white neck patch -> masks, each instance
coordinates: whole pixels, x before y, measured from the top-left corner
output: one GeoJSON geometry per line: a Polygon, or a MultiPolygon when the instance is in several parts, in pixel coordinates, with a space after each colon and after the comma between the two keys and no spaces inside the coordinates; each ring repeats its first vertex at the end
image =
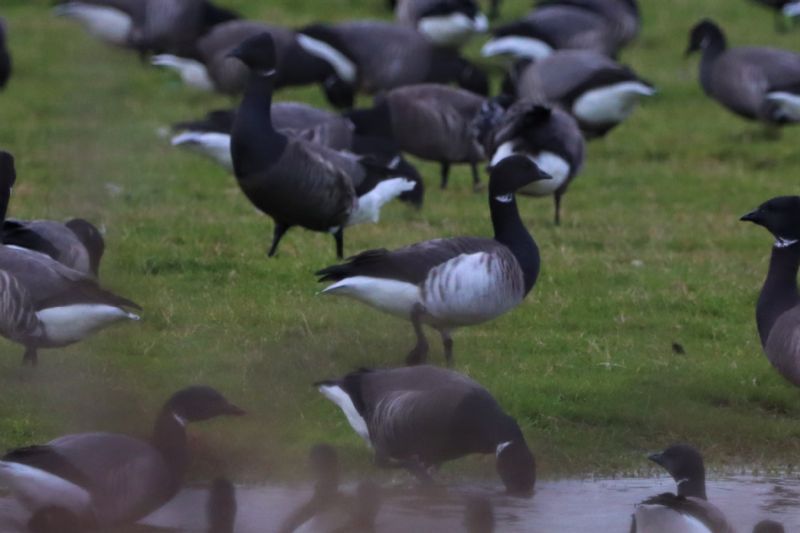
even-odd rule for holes
{"type": "Polygon", "coordinates": [[[178,423],[180,425],[183,427],[186,427],[188,420],[174,412],[172,414],[174,418],[178,423]]]}
{"type": "Polygon", "coordinates": [[[495,200],[501,203],[507,204],[512,202],[513,200],[513,194],[508,194],[504,195],[495,197],[495,200]]]}
{"type": "Polygon", "coordinates": [[[689,480],[688,478],[684,478],[676,481],[676,485],[679,486],[684,483],[688,482],[689,480]]]}
{"type": "Polygon", "coordinates": [[[789,239],[781,237],[777,237],[774,247],[780,249],[787,248],[799,242],[797,239],[789,239]]]}
{"type": "Polygon", "coordinates": [[[507,441],[498,445],[496,449],[496,456],[499,456],[502,452],[504,450],[512,444],[512,441],[507,441]]]}

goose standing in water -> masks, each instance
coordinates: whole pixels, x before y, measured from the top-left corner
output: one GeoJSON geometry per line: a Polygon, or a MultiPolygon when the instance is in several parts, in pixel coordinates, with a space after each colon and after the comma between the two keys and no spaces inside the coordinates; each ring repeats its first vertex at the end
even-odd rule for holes
{"type": "Polygon", "coordinates": [[[0,16],[0,91],[8,84],[12,71],[12,60],[7,41],[7,27],[5,19],[0,16]]]}
{"type": "Polygon", "coordinates": [[[84,528],[99,528],[133,523],[168,502],[181,488],[185,471],[189,463],[186,427],[187,423],[204,421],[220,416],[239,416],[245,412],[232,404],[213,388],[205,386],[193,386],[178,391],[166,402],[157,418],[151,440],[146,441],[125,435],[101,432],[66,435],[46,444],[17,449],[6,454],[0,462],[0,481],[8,487],[23,506],[33,514],[48,507],[61,508],[78,518],[84,528]]]}
{"type": "MultiPolygon", "coordinates": [[[[129,312],[124,308],[140,308],[135,303],[101,288],[92,277],[67,267],[45,254],[13,246],[1,245],[0,251],[0,335],[25,346],[23,364],[38,364],[38,349],[68,346],[116,322],[124,320],[139,320],[138,316],[129,312]]],[[[0,222],[4,221],[11,192],[16,176],[13,157],[9,153],[0,151],[0,222]]],[[[25,242],[35,243],[39,237],[33,232],[25,242]]],[[[42,247],[49,247],[49,243],[43,243],[42,247]]]]}
{"type": "Polygon", "coordinates": [[[486,32],[488,28],[488,21],[481,11],[475,0],[398,0],[394,9],[398,23],[415,28],[423,34],[434,43],[441,46],[461,46],[470,40],[475,34],[486,32]]]}
{"type": "Polygon", "coordinates": [[[531,496],[535,481],[535,460],[516,421],[505,413],[488,391],[476,382],[454,371],[425,365],[405,368],[370,370],[362,370],[348,374],[338,379],[322,381],[316,384],[320,392],[342,410],[351,426],[374,450],[376,464],[382,468],[405,468],[423,482],[431,482],[429,470],[438,468],[442,463],[475,453],[495,454],[497,471],[508,492],[517,496],[531,496]]]}
{"type": "Polygon", "coordinates": [[[208,529],[208,533],[233,533],[235,524],[238,505],[236,499],[236,490],[234,485],[228,480],[224,478],[218,478],[213,481],[209,491],[206,510],[209,525],[208,529]]]}
{"type": "Polygon", "coordinates": [[[701,51],[700,72],[700,82],[704,92],[732,112],[746,119],[761,121],[769,126],[779,126],[800,122],[800,54],[780,49],[760,47],[742,47],[728,48],[724,33],[716,23],[707,19],[698,23],[691,31],[689,44],[686,54],[701,51]]]}
{"type": "Polygon", "coordinates": [[[423,331],[423,324],[428,324],[440,333],[444,347],[445,360],[451,366],[453,353],[452,331],[457,328],[489,321],[519,305],[534,286],[540,270],[539,248],[521,220],[514,196],[515,192],[540,180],[552,179],[525,156],[509,156],[492,168],[489,186],[489,200],[494,239],[463,237],[426,241],[392,251],[381,249],[363,252],[349,259],[346,263],[328,267],[317,272],[320,282],[332,282],[322,293],[350,297],[385,312],[410,320],[418,339],[405,361],[410,365],[420,364],[427,359],[428,344],[423,331]]]}
{"type": "Polygon", "coordinates": [[[800,295],[797,284],[798,267],[800,267],[800,196],[785,196],[771,199],[755,210],[741,217],[742,221],[752,222],[765,228],[775,237],[768,273],[760,294],[756,309],[756,319],[761,344],[771,364],[785,378],[796,386],[800,386],[800,295]]]}
{"type": "Polygon", "coordinates": [[[268,255],[273,256],[282,237],[291,226],[300,226],[312,230],[334,234],[337,257],[343,257],[343,231],[345,226],[370,221],[377,222],[381,207],[404,192],[414,188],[414,182],[390,176],[391,170],[384,167],[376,168],[363,160],[300,138],[290,137],[277,131],[272,124],[271,113],[275,59],[274,43],[270,35],[266,33],[247,40],[232,53],[250,68],[251,73],[242,103],[236,116],[231,138],[231,151],[236,178],[242,190],[251,202],[275,221],[274,237],[268,255]]]}

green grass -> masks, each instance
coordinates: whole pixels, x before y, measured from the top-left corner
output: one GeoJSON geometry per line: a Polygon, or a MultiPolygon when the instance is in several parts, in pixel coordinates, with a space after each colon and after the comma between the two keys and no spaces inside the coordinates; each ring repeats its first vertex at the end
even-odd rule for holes
{"type": "MultiPolygon", "coordinates": [[[[6,0],[1,13],[8,18],[16,71],[8,90],[0,96],[0,145],[17,156],[19,177],[10,215],[61,219],[78,214],[105,226],[108,249],[102,268],[103,284],[143,304],[143,322],[111,329],[73,347],[43,352],[41,367],[33,373],[20,370],[21,348],[4,340],[0,345],[0,449],[42,441],[65,432],[101,429],[146,435],[159,404],[181,385],[211,383],[251,412],[247,418],[213,422],[194,428],[198,477],[226,470],[245,480],[286,477],[314,441],[327,440],[342,448],[349,467],[371,470],[369,453],[335,407],[319,396],[309,383],[362,366],[399,364],[413,342],[410,325],[348,301],[320,297],[312,272],[335,261],[331,237],[296,229],[288,233],[275,260],[265,258],[272,223],[249,206],[232,177],[201,158],[175,150],[156,136],[157,128],[231,103],[224,98],[186,90],[170,74],[142,66],[133,54],[99,45],[74,24],[50,16],[45,0],[6,0]]],[[[544,267],[538,285],[520,308],[490,323],[456,333],[456,367],[482,382],[522,424],[545,476],[634,471],[645,466],[643,453],[679,440],[697,443],[717,468],[735,465],[791,466],[800,451],[800,393],[771,370],[757,340],[753,307],[767,264],[771,238],[762,230],[737,222],[738,216],[773,195],[797,193],[798,130],[787,129],[779,142],[763,140],[759,126],[736,119],[704,96],[696,83],[696,60],[683,60],[689,26],[701,16],[714,15],[735,44],[762,43],[797,49],[797,34],[775,34],[771,15],[743,0],[645,2],[643,35],[623,58],[659,87],[660,93],[606,139],[590,144],[587,165],[566,196],[563,226],[553,227],[550,200],[521,199],[523,215],[541,247],[544,267]],[[673,355],[671,342],[685,345],[687,355],[673,355]]],[[[457,168],[447,192],[437,190],[437,166],[419,163],[428,185],[425,209],[416,213],[400,203],[388,206],[379,225],[353,227],[346,234],[347,253],[381,246],[392,247],[439,236],[491,234],[485,196],[472,194],[468,169],[457,168]]],[[[384,17],[383,0],[223,1],[251,17],[284,24],[361,17],[384,17]]],[[[317,88],[281,92],[278,97],[325,105],[317,88]]],[[[454,467],[487,474],[491,461],[469,460],[454,467]]],[[[520,14],[528,2],[517,2],[505,15],[520,14]]],[[[437,341],[431,360],[442,363],[437,341]]]]}

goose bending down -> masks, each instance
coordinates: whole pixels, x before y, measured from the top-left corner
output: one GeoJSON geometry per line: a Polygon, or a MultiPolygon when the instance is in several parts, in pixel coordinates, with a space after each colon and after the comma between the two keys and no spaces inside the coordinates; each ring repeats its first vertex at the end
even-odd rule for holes
{"type": "MultiPolygon", "coordinates": [[[[124,320],[139,320],[138,316],[127,311],[126,307],[140,309],[136,303],[101,288],[92,277],[67,267],[47,255],[22,248],[2,245],[0,249],[0,335],[25,346],[23,364],[37,365],[38,359],[38,349],[68,346],[116,322],[124,320]]],[[[9,153],[0,151],[0,221],[4,220],[12,186],[16,179],[13,157],[9,153]]],[[[27,242],[36,242],[35,233],[27,242]]]]}
{"type": "Polygon", "coordinates": [[[633,516],[631,533],[666,533],[670,532],[723,533],[733,533],[735,530],[718,508],[706,500],[705,471],[702,455],[694,448],[684,444],[672,445],[661,453],[650,455],[649,459],[663,467],[677,483],[677,494],[665,493],[648,499],[638,505],[633,516]]]}
{"type": "Polygon", "coordinates": [[[99,229],[89,222],[79,217],[63,223],[49,220],[37,220],[27,221],[12,219],[5,220],[2,226],[1,240],[3,244],[16,246],[44,253],[68,267],[95,278],[99,278],[99,266],[105,250],[105,242],[99,229]]]}
{"type": "Polygon", "coordinates": [[[8,84],[12,71],[12,62],[10,53],[7,42],[7,27],[5,19],[0,16],[0,91],[8,84]]]}
{"type": "Polygon", "coordinates": [[[48,507],[60,507],[76,516],[85,528],[106,527],[135,522],[170,500],[180,489],[189,462],[186,424],[226,415],[237,416],[245,413],[240,408],[232,404],[213,388],[205,386],[192,386],[176,392],[163,406],[157,418],[151,439],[147,441],[121,434],[97,432],[65,435],[46,444],[17,449],[6,454],[0,462],[0,481],[7,486],[23,506],[33,513],[48,507]]]}
{"type": "Polygon", "coordinates": [[[532,495],[535,479],[535,460],[516,421],[505,413],[488,391],[472,379],[451,370],[423,365],[405,368],[356,371],[337,379],[317,382],[318,390],[342,410],[351,426],[374,450],[376,464],[381,467],[406,469],[423,482],[431,481],[427,470],[438,468],[442,463],[475,453],[496,454],[496,468],[508,492],[519,497],[532,495]]]}
{"type": "Polygon", "coordinates": [[[424,83],[456,84],[462,88],[484,96],[488,95],[489,89],[488,79],[485,73],[454,50],[446,47],[438,47],[413,28],[379,21],[356,21],[330,25],[312,25],[301,30],[298,41],[308,52],[328,62],[338,74],[339,79],[348,84],[351,90],[349,97],[342,87],[337,92],[339,102],[330,102],[339,107],[352,107],[353,94],[358,91],[373,94],[403,86],[424,83]]]}
{"type": "Polygon", "coordinates": [[[426,241],[392,251],[381,249],[367,251],[350,258],[346,263],[329,267],[317,272],[320,282],[332,282],[322,293],[350,297],[385,312],[410,320],[418,340],[405,361],[410,365],[422,363],[427,358],[428,344],[421,325],[427,324],[440,332],[447,364],[452,364],[452,332],[455,328],[477,324],[493,319],[519,305],[535,284],[540,270],[540,257],[537,245],[522,223],[514,196],[515,192],[538,181],[550,178],[527,157],[511,155],[492,167],[489,185],[489,200],[494,239],[463,237],[426,241]]]}
{"type": "Polygon", "coordinates": [[[552,109],[530,100],[520,100],[509,108],[500,124],[490,136],[491,166],[495,165],[507,157],[516,154],[524,155],[531,158],[539,168],[551,176],[551,180],[536,182],[520,190],[520,194],[535,196],[546,196],[553,195],[555,206],[555,225],[560,224],[561,199],[572,181],[581,169],[584,161],[584,139],[578,124],[572,116],[559,109],[552,109]]]}
{"type": "Polygon", "coordinates": [[[535,63],[521,61],[510,71],[505,83],[505,91],[521,99],[528,98],[560,106],[575,117],[585,135],[590,138],[603,136],[628,118],[642,99],[656,94],[655,88],[628,67],[600,54],[587,51],[560,51],[543,60],[535,63]]]}
{"type": "Polygon", "coordinates": [[[394,89],[380,96],[373,108],[356,110],[346,114],[354,122],[357,134],[383,137],[395,141],[399,149],[423,159],[439,162],[441,166],[441,188],[447,187],[451,163],[468,163],[471,167],[474,187],[478,188],[480,181],[477,164],[486,159],[482,138],[500,119],[505,110],[499,103],[465,90],[436,84],[418,84],[394,89]]]}
{"type": "Polygon", "coordinates": [[[206,511],[209,526],[208,533],[233,533],[235,524],[237,511],[238,507],[236,499],[236,490],[233,484],[228,480],[224,478],[218,478],[213,481],[209,490],[209,494],[207,502],[206,511]]]}
{"type": "Polygon", "coordinates": [[[486,32],[488,28],[488,21],[486,17],[481,11],[475,0],[397,0],[395,8],[395,16],[398,23],[415,28],[435,44],[445,46],[461,46],[471,39],[475,34],[486,32]]]}
{"type": "Polygon", "coordinates": [[[697,51],[702,51],[700,66],[700,83],[705,93],[732,112],[747,119],[760,121],[769,125],[782,125],[800,122],[800,54],[780,49],[760,47],[742,47],[728,48],[724,33],[716,23],[707,19],[698,23],[691,31],[687,55],[697,51]]]}
{"type": "Polygon", "coordinates": [[[236,178],[242,190],[252,203],[276,222],[269,256],[274,255],[281,238],[290,227],[297,225],[316,231],[333,233],[335,239],[337,255],[343,256],[343,230],[346,225],[378,220],[381,206],[414,186],[414,182],[401,178],[391,178],[389,168],[376,168],[363,159],[300,138],[286,136],[275,129],[271,120],[271,107],[275,61],[274,44],[270,34],[265,33],[247,40],[231,54],[250,68],[251,72],[244,98],[235,119],[231,139],[231,151],[236,178]]]}
{"type": "Polygon", "coordinates": [[[784,196],[774,198],[764,203],[755,210],[741,217],[741,221],[748,221],[766,228],[776,239],[772,251],[768,273],[760,294],[756,308],[756,318],[761,345],[771,364],[781,375],[796,386],[800,386],[800,295],[797,284],[798,267],[800,266],[800,196],[784,196]]]}

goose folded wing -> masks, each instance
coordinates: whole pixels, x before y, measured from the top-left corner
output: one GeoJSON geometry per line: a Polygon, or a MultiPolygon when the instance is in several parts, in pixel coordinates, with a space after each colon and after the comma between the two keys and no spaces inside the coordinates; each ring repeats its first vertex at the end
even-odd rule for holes
{"type": "Polygon", "coordinates": [[[717,507],[705,500],[694,497],[686,497],[680,496],[670,493],[663,493],[643,501],[641,505],[654,505],[666,507],[683,515],[689,516],[701,522],[713,533],[733,533],[734,530],[726,518],[717,507]]]}
{"type": "Polygon", "coordinates": [[[765,351],[771,361],[784,376],[791,377],[796,384],[800,378],[800,373],[797,369],[797,360],[800,356],[800,307],[795,307],[780,316],[771,329],[765,345],[765,351]]]}
{"type": "Polygon", "coordinates": [[[81,487],[88,487],[89,481],[85,475],[66,457],[60,454],[56,448],[48,445],[35,445],[11,450],[2,457],[2,461],[17,463],[44,471],[66,480],[81,487]]]}
{"type": "Polygon", "coordinates": [[[755,63],[736,61],[736,56],[726,55],[717,62],[712,73],[712,96],[736,113],[749,118],[756,118],[761,110],[765,96],[769,89],[769,83],[761,67],[755,63]]]}
{"type": "Polygon", "coordinates": [[[2,231],[2,244],[16,246],[43,253],[56,260],[59,258],[59,250],[44,236],[22,221],[10,219],[3,222],[2,231]]]}

